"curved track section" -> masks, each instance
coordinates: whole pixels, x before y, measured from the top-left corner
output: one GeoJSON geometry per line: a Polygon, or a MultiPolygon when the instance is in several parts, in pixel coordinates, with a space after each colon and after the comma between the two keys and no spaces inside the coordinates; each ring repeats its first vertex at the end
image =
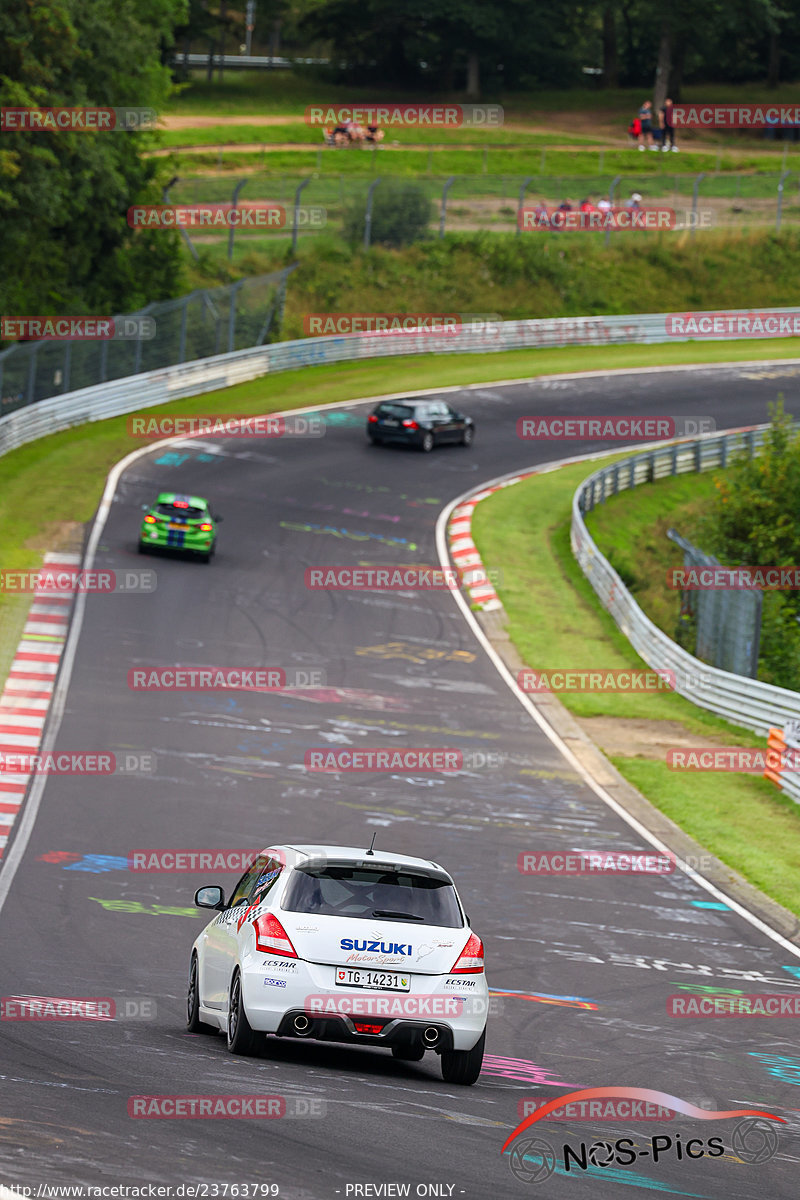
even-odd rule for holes
{"type": "MultiPolygon", "coordinates": [[[[159,573],[154,594],[87,597],[56,742],[58,749],[155,755],[154,774],[50,778],[2,912],[1,995],[121,997],[155,1002],[147,1020],[0,1023],[3,1182],[10,1184],[194,1184],[222,1196],[222,1184],[276,1184],[291,1199],[403,1194],[380,1185],[409,1185],[409,1195],[521,1196],[532,1192],[499,1149],[517,1124],[523,1097],[549,1098],[571,1089],[616,1085],[656,1089],[707,1109],[766,1108],[784,1117],[776,1155],[756,1166],[731,1153],[732,1121],[550,1122],[544,1135],[555,1148],[631,1136],[637,1162],[563,1169],[534,1195],[617,1197],[623,1188],[725,1198],[795,1196],[799,1051],[790,1021],[689,1021],[666,1017],[666,996],[727,988],[748,992],[800,992],[800,963],[683,875],[621,879],[524,877],[516,859],[523,850],[642,849],[636,835],[575,773],[506,687],[448,593],[314,592],[304,587],[304,569],[325,564],[434,564],[436,516],[447,503],[483,480],[560,455],[561,445],[524,443],[515,437],[515,419],[530,413],[712,415],[720,428],[762,421],[777,390],[800,412],[796,367],[749,366],[551,380],[469,389],[456,398],[479,422],[474,448],[444,448],[431,455],[369,448],[363,436],[363,409],[334,413],[322,440],[186,443],[152,451],[123,472],[98,541],[96,566],[123,569],[147,562],[159,573]],[[247,847],[292,840],[366,844],[377,829],[379,845],[440,860],[453,872],[486,945],[494,1003],[483,1075],[471,1090],[443,1084],[435,1057],[407,1065],[376,1051],[270,1040],[257,1060],[231,1058],[222,1041],[183,1032],[187,951],[205,919],[191,907],[193,891],[207,875],[134,873],[126,861],[133,849],[247,847]],[[226,519],[213,565],[135,556],[140,505],[161,488],[207,494],[226,519]],[[326,686],[299,694],[133,692],[125,683],[130,668],[179,664],[323,670],[326,686]],[[471,763],[458,777],[308,774],[302,763],[309,747],[457,746],[471,763]],[[267,1094],[315,1104],[316,1118],[198,1121],[134,1120],[127,1115],[131,1095],[267,1094]],[[676,1130],[684,1139],[722,1136],[724,1156],[677,1157],[676,1130]],[[672,1150],[653,1162],[652,1136],[672,1137],[672,1150]]],[[[565,456],[601,447],[568,442],[565,456]]]]}

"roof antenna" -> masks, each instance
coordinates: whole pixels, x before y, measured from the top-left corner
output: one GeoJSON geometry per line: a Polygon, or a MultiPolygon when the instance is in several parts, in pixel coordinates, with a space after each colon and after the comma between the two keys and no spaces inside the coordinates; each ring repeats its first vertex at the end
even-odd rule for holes
{"type": "Polygon", "coordinates": [[[377,835],[377,829],[373,834],[371,843],[369,848],[366,852],[367,855],[374,855],[373,849],[377,835]]]}

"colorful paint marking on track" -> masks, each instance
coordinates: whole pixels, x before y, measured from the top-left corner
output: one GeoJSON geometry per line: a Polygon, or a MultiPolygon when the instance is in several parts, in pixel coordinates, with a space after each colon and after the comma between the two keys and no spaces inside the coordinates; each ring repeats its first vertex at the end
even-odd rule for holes
{"type": "MultiPolygon", "coordinates": [[[[40,747],[42,734],[64,645],[74,592],[62,592],[57,595],[35,592],[22,635],[0,699],[0,754],[36,754],[40,747]]],[[[31,776],[30,772],[15,773],[0,771],[0,861],[3,856],[14,824],[23,804],[31,776]]],[[[57,569],[75,569],[80,563],[80,555],[67,553],[47,553],[43,565],[57,569]]]]}
{"type": "Polygon", "coordinates": [[[579,1009],[596,1011],[600,1006],[595,1002],[582,997],[553,995],[540,993],[529,993],[517,990],[501,989],[490,989],[490,996],[513,998],[535,1002],[579,1009]]]}

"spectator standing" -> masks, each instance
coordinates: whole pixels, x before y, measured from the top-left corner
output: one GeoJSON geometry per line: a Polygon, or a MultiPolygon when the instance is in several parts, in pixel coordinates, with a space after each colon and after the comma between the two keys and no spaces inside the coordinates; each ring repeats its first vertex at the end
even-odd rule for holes
{"type": "Polygon", "coordinates": [[[641,127],[639,150],[643,151],[646,144],[653,151],[658,150],[653,141],[652,126],[652,101],[646,100],[639,109],[638,117],[641,127]]]}
{"type": "Polygon", "coordinates": [[[674,107],[673,102],[670,98],[666,98],[664,104],[659,111],[659,119],[660,127],[663,131],[662,152],[668,152],[670,151],[677,152],[679,148],[675,145],[674,122],[674,107]],[[669,140],[669,146],[666,144],[669,140]]]}

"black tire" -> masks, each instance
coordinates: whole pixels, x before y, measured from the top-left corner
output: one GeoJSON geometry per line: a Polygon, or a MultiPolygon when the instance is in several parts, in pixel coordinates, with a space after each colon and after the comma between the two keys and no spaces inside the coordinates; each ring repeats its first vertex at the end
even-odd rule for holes
{"type": "Polygon", "coordinates": [[[404,1061],[417,1062],[423,1059],[425,1052],[425,1047],[421,1045],[396,1045],[392,1047],[392,1054],[394,1058],[404,1061]]]}
{"type": "Polygon", "coordinates": [[[384,444],[382,439],[377,437],[369,436],[369,441],[372,446],[381,446],[384,444]]]}
{"type": "Polygon", "coordinates": [[[424,433],[421,443],[420,441],[420,450],[425,453],[429,453],[434,447],[435,442],[433,434],[429,431],[424,433]]]}
{"type": "Polygon", "coordinates": [[[142,541],[138,541],[138,554],[146,554],[149,548],[142,541]]]}
{"type": "Polygon", "coordinates": [[[442,1076],[445,1082],[467,1086],[474,1084],[477,1080],[480,1074],[484,1054],[485,1042],[485,1028],[479,1040],[471,1050],[465,1051],[443,1051],[441,1055],[441,1062],[442,1076]]]}
{"type": "Polygon", "coordinates": [[[470,426],[466,426],[463,432],[461,441],[463,446],[467,447],[471,445],[474,439],[474,428],[470,426]]]}
{"type": "Polygon", "coordinates": [[[212,1034],[218,1032],[215,1028],[199,1019],[199,1001],[198,968],[197,956],[193,954],[191,959],[187,997],[187,1031],[191,1033],[204,1034],[212,1034]]]}
{"type": "Polygon", "coordinates": [[[252,1029],[247,1018],[243,1002],[240,973],[238,967],[232,976],[229,995],[229,1007],[226,1030],[227,1049],[233,1054],[245,1056],[252,1056],[255,1052],[257,1041],[257,1035],[252,1029]]]}

